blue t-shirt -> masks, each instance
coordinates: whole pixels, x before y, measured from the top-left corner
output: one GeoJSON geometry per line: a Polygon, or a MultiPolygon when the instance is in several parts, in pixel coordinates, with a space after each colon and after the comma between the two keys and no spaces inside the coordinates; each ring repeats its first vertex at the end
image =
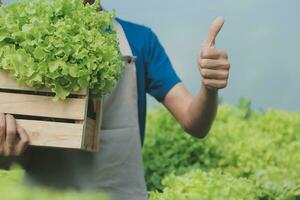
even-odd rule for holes
{"type": "Polygon", "coordinates": [[[148,93],[155,98],[161,103],[164,99],[164,98],[170,89],[176,84],[180,82],[180,80],[173,68],[171,63],[164,49],[156,35],[152,31],[152,30],[144,26],[135,24],[130,22],[119,19],[117,20],[123,28],[127,38],[132,51],[133,55],[137,57],[136,63],[138,98],[138,111],[141,140],[142,144],[144,140],[145,125],[146,113],[146,93],[148,93]]]}

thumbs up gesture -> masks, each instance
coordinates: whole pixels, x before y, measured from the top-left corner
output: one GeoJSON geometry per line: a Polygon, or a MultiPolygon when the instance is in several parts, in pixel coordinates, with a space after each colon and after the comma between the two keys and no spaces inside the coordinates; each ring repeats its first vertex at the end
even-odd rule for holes
{"type": "Polygon", "coordinates": [[[212,90],[216,90],[224,88],[227,86],[230,65],[228,61],[228,55],[225,51],[215,48],[215,42],[216,38],[224,23],[224,17],[217,17],[210,27],[209,33],[207,38],[203,44],[202,50],[199,56],[198,63],[200,67],[200,71],[202,78],[202,83],[205,88],[212,90]]]}

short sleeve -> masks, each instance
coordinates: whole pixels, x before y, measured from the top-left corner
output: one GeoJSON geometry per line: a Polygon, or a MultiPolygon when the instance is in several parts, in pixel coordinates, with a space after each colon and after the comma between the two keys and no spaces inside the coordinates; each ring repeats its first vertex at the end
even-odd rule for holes
{"type": "Polygon", "coordinates": [[[181,81],[177,75],[173,67],[169,58],[159,40],[155,34],[150,30],[149,32],[148,41],[145,46],[144,50],[144,54],[146,70],[146,91],[160,102],[162,102],[167,94],[172,88],[174,86],[181,81]]]}

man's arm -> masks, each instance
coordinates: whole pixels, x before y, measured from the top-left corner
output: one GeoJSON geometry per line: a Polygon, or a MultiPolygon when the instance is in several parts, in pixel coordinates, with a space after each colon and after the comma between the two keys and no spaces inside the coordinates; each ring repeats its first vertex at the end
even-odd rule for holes
{"type": "Polygon", "coordinates": [[[214,21],[211,27],[208,38],[204,43],[203,48],[199,56],[198,63],[200,67],[200,71],[202,78],[202,86],[197,96],[192,96],[182,83],[175,85],[168,93],[165,97],[163,103],[185,130],[187,132],[196,137],[201,138],[205,137],[209,131],[216,115],[218,103],[218,90],[226,87],[227,85],[229,74],[229,70],[230,66],[228,60],[228,56],[226,52],[215,48],[215,39],[222,26],[224,23],[224,19],[221,16],[214,21]]]}
{"type": "Polygon", "coordinates": [[[217,92],[208,90],[204,87],[202,87],[198,95],[193,97],[182,83],[179,83],[172,88],[165,98],[164,104],[168,109],[174,116],[184,129],[185,131],[198,138],[202,138],[205,137],[209,130],[215,117],[217,109],[217,102],[218,96],[217,92]]]}

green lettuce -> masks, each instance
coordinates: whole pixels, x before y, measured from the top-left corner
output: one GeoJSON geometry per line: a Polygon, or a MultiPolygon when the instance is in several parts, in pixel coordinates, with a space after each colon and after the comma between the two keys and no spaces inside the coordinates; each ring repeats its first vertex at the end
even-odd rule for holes
{"type": "Polygon", "coordinates": [[[169,175],[163,179],[163,184],[165,187],[162,193],[157,191],[153,192],[150,192],[150,200],[259,200],[255,189],[255,184],[251,181],[245,178],[239,178],[235,177],[230,174],[226,173],[222,173],[221,170],[211,170],[210,172],[206,172],[199,170],[193,170],[181,176],[177,176],[173,174],[169,175]]]}
{"type": "MultiPolygon", "coordinates": [[[[211,174],[207,180],[205,174],[217,170],[238,179],[243,178],[247,179],[255,187],[256,195],[262,200],[294,200],[300,198],[300,158],[299,154],[300,150],[300,112],[290,112],[279,110],[268,109],[264,111],[256,111],[252,110],[250,101],[242,98],[238,106],[223,105],[219,106],[218,113],[208,136],[202,140],[197,140],[185,133],[172,115],[165,110],[161,109],[154,110],[148,113],[147,120],[147,135],[143,149],[145,172],[149,190],[155,191],[155,190],[167,192],[166,196],[163,194],[159,200],[170,199],[174,200],[177,198],[165,198],[170,192],[181,193],[185,195],[189,193],[187,190],[194,184],[196,193],[200,194],[206,199],[210,199],[202,193],[202,190],[217,194],[221,190],[228,188],[229,191],[238,187],[240,187],[225,177],[223,178],[229,182],[223,187],[215,187],[224,181],[222,176],[211,174]],[[161,181],[173,173],[179,177],[184,176],[188,183],[181,183],[181,178],[177,179],[167,179],[171,181],[161,181]],[[185,176],[184,174],[189,173],[196,170],[202,170],[201,180],[196,174],[185,176]],[[172,181],[176,186],[171,185],[172,181]],[[166,187],[170,189],[165,190],[166,187]]],[[[233,198],[222,195],[217,199],[255,199],[237,195],[233,198]]],[[[247,187],[240,188],[247,195],[247,187]]],[[[192,200],[193,198],[186,198],[192,200]]]]}
{"type": "Polygon", "coordinates": [[[16,79],[19,84],[35,88],[48,88],[55,93],[55,99],[65,99],[71,92],[75,92],[85,88],[89,88],[92,95],[96,97],[100,97],[104,94],[111,92],[115,84],[120,77],[124,65],[118,44],[116,33],[113,27],[113,23],[115,16],[115,12],[97,11],[99,0],[93,5],[83,5],[82,0],[35,0],[33,1],[25,1],[4,5],[0,9],[0,68],[9,71],[10,76],[16,79]]]}

